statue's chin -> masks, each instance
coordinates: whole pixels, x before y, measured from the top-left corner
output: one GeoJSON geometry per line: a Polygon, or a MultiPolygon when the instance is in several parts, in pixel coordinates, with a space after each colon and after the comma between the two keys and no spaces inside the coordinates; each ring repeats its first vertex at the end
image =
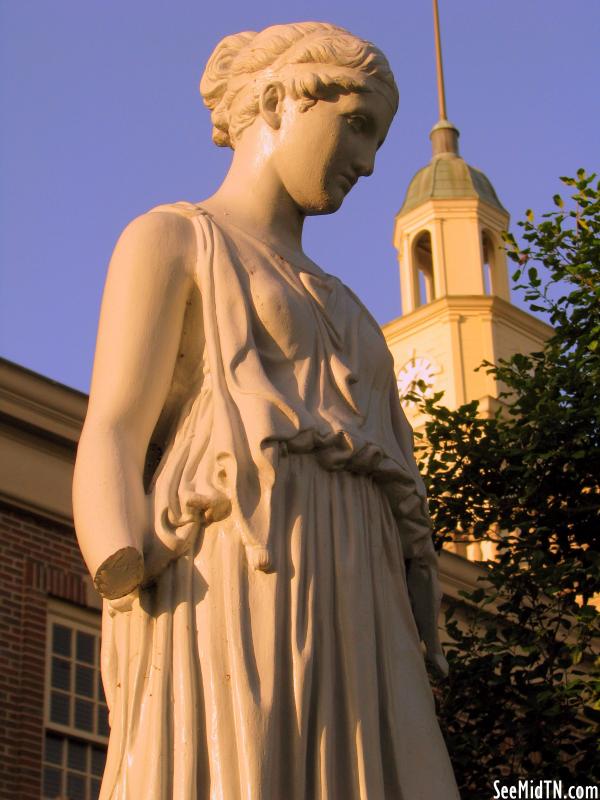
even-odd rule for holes
{"type": "Polygon", "coordinates": [[[303,210],[306,216],[325,215],[335,213],[341,206],[346,195],[340,192],[335,194],[325,194],[316,202],[304,205],[303,210]]]}

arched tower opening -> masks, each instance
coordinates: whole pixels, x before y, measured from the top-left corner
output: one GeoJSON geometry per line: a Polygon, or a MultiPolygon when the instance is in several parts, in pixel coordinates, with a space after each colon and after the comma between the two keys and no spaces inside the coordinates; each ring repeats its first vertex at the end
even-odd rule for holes
{"type": "Polygon", "coordinates": [[[433,268],[432,246],[431,235],[428,231],[423,231],[416,237],[413,247],[414,283],[415,306],[421,306],[433,301],[436,298],[433,268]]]}
{"type": "Polygon", "coordinates": [[[493,236],[485,229],[482,233],[482,255],[483,259],[482,264],[484,292],[487,296],[497,293],[496,277],[497,267],[497,258],[496,247],[493,236]]]}

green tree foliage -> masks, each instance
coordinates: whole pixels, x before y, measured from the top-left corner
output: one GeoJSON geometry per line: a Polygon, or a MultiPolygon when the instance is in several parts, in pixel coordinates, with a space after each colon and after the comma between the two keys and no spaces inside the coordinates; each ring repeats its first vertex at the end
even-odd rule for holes
{"type": "Polygon", "coordinates": [[[489,797],[494,779],[513,777],[600,781],[597,723],[600,719],[598,638],[600,616],[593,599],[600,587],[600,186],[581,169],[576,178],[561,178],[572,197],[554,196],[555,209],[536,222],[531,211],[521,223],[521,244],[510,234],[505,235],[509,257],[518,265],[513,276],[533,311],[544,312],[555,331],[541,351],[482,366],[497,377],[503,387],[500,410],[493,418],[480,418],[476,401],[451,411],[441,405],[441,395],[420,402],[429,418],[420,447],[421,467],[427,478],[432,516],[439,544],[462,533],[476,539],[494,539],[498,548],[498,561],[485,563],[485,583],[447,611],[449,679],[437,685],[439,712],[464,799],[489,797]]]}

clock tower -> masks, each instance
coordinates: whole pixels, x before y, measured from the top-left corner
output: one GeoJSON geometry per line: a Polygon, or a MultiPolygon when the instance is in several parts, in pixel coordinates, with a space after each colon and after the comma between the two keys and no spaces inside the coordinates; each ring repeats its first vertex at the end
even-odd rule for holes
{"type": "MultiPolygon", "coordinates": [[[[401,395],[421,379],[430,391],[444,391],[444,404],[453,407],[477,399],[483,414],[492,413],[500,388],[493,377],[476,368],[485,360],[494,363],[517,352],[530,352],[539,348],[551,331],[548,325],[510,303],[507,260],[502,244],[502,232],[508,229],[509,218],[488,178],[460,157],[458,144],[459,132],[446,116],[439,33],[436,23],[436,43],[440,119],[431,131],[432,159],[411,181],[401,208],[395,218],[394,242],[399,258],[402,315],[382,327],[393,356],[401,395]]],[[[422,425],[414,406],[406,405],[405,410],[414,428],[422,425]]]]}

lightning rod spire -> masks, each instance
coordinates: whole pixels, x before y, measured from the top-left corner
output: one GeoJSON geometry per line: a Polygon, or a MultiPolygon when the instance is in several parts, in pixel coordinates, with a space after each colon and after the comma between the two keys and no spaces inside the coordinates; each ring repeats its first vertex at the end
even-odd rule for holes
{"type": "Polygon", "coordinates": [[[440,120],[447,120],[445,91],[442,56],[438,4],[438,0],[433,0],[433,13],[435,41],[437,82],[439,113],[440,120]]]}
{"type": "Polygon", "coordinates": [[[433,155],[458,155],[458,139],[459,133],[453,124],[448,121],[447,117],[441,41],[438,4],[438,0],[433,0],[433,12],[436,64],[439,120],[430,133],[432,144],[433,155]]]}

